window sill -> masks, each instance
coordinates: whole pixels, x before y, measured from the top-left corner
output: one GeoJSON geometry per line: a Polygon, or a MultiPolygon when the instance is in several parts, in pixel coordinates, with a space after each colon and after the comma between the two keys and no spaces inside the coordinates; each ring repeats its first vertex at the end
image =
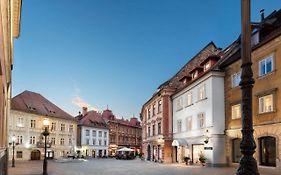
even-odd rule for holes
{"type": "Polygon", "coordinates": [[[274,111],[265,112],[256,114],[258,115],[256,116],[260,116],[270,114],[275,113],[277,112],[273,110],[274,111]]]}
{"type": "Polygon", "coordinates": [[[184,107],[186,108],[191,106],[195,104],[192,103],[186,106],[184,107]]]}
{"type": "Polygon", "coordinates": [[[199,99],[196,103],[203,101],[204,101],[208,98],[206,97],[202,99],[199,99]]]}
{"type": "Polygon", "coordinates": [[[267,73],[263,75],[260,75],[256,78],[258,79],[262,79],[269,76],[273,74],[275,74],[276,70],[272,70],[272,71],[267,73]]]}
{"type": "Polygon", "coordinates": [[[233,118],[235,119],[231,118],[231,121],[241,120],[242,117],[237,117],[239,118],[233,118]]]}

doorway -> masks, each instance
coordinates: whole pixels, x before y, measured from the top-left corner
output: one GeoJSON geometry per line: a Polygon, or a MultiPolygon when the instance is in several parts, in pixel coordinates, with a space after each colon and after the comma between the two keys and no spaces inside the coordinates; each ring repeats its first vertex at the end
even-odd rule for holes
{"type": "Polygon", "coordinates": [[[260,157],[260,164],[266,166],[276,166],[276,139],[274,137],[266,136],[267,137],[262,137],[259,139],[260,157]]]}
{"type": "Polygon", "coordinates": [[[38,150],[33,150],[31,153],[31,160],[40,160],[41,152],[38,150]]]}
{"type": "Polygon", "coordinates": [[[147,147],[147,160],[149,160],[150,162],[151,158],[151,148],[149,144],[147,147]]]}
{"type": "Polygon", "coordinates": [[[200,163],[199,159],[200,155],[204,153],[204,144],[193,144],[192,147],[192,162],[195,163],[200,163]]]}

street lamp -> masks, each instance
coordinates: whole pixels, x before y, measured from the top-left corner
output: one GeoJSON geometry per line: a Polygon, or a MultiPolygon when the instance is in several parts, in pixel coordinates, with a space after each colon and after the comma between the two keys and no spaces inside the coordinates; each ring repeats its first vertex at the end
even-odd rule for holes
{"type": "Polygon", "coordinates": [[[255,151],[256,146],[253,135],[253,131],[252,108],[252,90],[254,82],[253,76],[253,72],[251,66],[252,65],[251,58],[251,35],[250,12],[250,0],[241,0],[241,21],[242,25],[241,40],[241,50],[242,66],[241,64],[242,71],[241,80],[240,84],[242,92],[242,140],[240,146],[241,151],[243,155],[241,159],[240,158],[240,163],[239,167],[237,171],[237,175],[259,175],[258,169],[257,167],[257,163],[253,155],[255,151]]]}
{"type": "Polygon", "coordinates": [[[46,117],[43,121],[43,124],[45,128],[44,132],[42,133],[44,137],[45,135],[45,144],[44,149],[45,147],[45,152],[43,164],[43,175],[48,175],[47,170],[47,136],[49,135],[49,131],[48,129],[49,125],[49,121],[46,117]]]}
{"type": "Polygon", "coordinates": [[[16,142],[15,144],[16,138],[16,137],[14,134],[12,137],[12,151],[13,149],[12,154],[12,167],[15,167],[15,161],[14,154],[15,146],[16,142]]]}

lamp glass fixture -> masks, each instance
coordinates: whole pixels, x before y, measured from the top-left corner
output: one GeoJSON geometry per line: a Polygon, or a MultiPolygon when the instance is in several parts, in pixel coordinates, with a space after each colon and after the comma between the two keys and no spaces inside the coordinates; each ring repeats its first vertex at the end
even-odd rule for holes
{"type": "Polygon", "coordinates": [[[43,121],[43,125],[46,127],[49,126],[49,121],[46,117],[43,121]]]}

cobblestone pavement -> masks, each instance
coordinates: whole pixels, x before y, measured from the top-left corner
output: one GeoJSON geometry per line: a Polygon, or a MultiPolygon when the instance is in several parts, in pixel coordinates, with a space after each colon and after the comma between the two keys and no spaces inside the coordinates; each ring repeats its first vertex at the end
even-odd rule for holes
{"type": "MultiPolygon", "coordinates": [[[[217,168],[194,166],[188,166],[176,164],[161,164],[150,162],[143,161],[139,160],[126,160],[104,159],[94,159],[84,162],[73,162],[61,163],[53,161],[48,161],[48,175],[208,175],[235,175],[236,167],[217,168]]],[[[16,168],[9,167],[9,175],[41,175],[42,171],[43,161],[16,161],[16,168]]],[[[278,171],[272,168],[260,168],[261,175],[280,175],[280,170],[278,171]]]]}

